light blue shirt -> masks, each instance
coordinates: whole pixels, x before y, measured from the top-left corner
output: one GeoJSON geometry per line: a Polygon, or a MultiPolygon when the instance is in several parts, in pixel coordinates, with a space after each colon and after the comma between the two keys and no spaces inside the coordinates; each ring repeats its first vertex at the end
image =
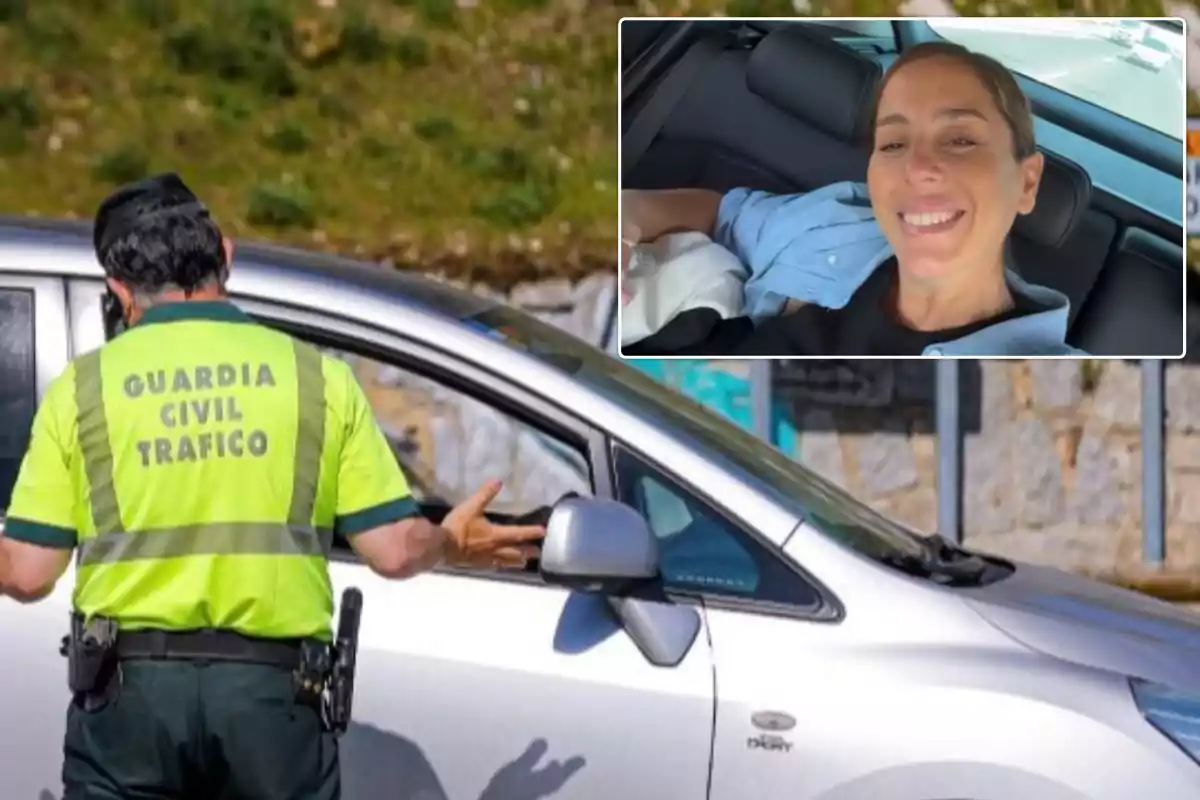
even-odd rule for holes
{"type": "MultiPolygon", "coordinates": [[[[865,184],[844,181],[804,194],[776,194],[741,188],[730,191],[721,199],[713,239],[737,255],[748,267],[750,275],[745,285],[746,313],[757,322],[779,314],[790,298],[832,309],[843,308],[872,273],[895,255],[873,214],[865,184]]],[[[1087,355],[1065,343],[1070,304],[1067,296],[1053,289],[1025,282],[1011,267],[1005,267],[1009,290],[1043,309],[992,325],[963,337],[925,348],[924,354],[984,357],[1046,355],[1087,355]]]]}

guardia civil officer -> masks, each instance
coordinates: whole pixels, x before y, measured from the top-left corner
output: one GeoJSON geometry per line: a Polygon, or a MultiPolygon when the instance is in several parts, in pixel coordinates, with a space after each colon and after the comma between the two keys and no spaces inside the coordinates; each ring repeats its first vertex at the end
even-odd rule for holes
{"type": "Polygon", "coordinates": [[[389,578],[406,578],[442,562],[523,566],[544,531],[540,526],[491,526],[482,511],[501,488],[493,481],[435,525],[420,517],[406,479],[347,364],[251,320],[225,297],[233,251],[204,206],[174,173],[121,188],[102,203],[95,218],[94,247],[127,329],[103,347],[80,357],[46,390],[15,487],[0,548],[0,592],[25,603],[47,596],[77,550],[71,645],[72,694],[64,747],[64,798],[338,798],[340,790],[336,739],[294,675],[300,663],[330,641],[333,603],[327,559],[332,535],[342,535],[372,570],[389,578]]]}

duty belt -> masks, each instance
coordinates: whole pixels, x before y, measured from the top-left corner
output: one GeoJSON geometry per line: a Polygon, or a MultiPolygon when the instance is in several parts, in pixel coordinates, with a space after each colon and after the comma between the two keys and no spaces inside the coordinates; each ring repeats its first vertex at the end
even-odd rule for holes
{"type": "Polygon", "coordinates": [[[290,670],[296,669],[300,662],[303,639],[268,639],[246,636],[232,631],[220,630],[186,631],[139,630],[119,632],[116,638],[116,655],[119,660],[181,660],[253,663],[276,666],[290,670]]]}
{"type": "Polygon", "coordinates": [[[71,632],[63,641],[61,653],[68,658],[69,687],[88,712],[103,708],[119,685],[120,661],[150,660],[211,661],[233,663],[253,663],[275,666],[291,672],[299,698],[319,712],[325,727],[337,736],[345,732],[351,718],[362,602],[361,592],[352,586],[343,592],[337,632],[332,644],[314,638],[272,639],[253,637],[226,630],[171,631],[161,630],[121,631],[115,620],[96,616],[86,623],[80,613],[71,614],[71,632]]]}

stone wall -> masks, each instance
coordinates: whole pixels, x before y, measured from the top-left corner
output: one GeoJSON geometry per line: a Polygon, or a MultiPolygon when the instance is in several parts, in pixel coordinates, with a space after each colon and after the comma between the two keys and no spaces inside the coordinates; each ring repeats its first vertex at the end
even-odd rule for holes
{"type": "MultiPolygon", "coordinates": [[[[963,517],[967,543],[1024,560],[1098,571],[1139,565],[1141,549],[1140,369],[1136,362],[993,361],[961,363],[964,438],[963,517]]],[[[775,373],[779,410],[797,430],[795,457],[879,508],[925,531],[936,523],[936,457],[934,433],[934,363],[924,361],[779,362],[775,373]]],[[[457,496],[492,473],[511,478],[500,505],[520,509],[580,486],[581,468],[482,405],[419,382],[394,370],[384,370],[370,379],[377,408],[391,408],[384,421],[431,494],[457,496]]],[[[1179,364],[1167,364],[1168,433],[1168,566],[1200,566],[1200,368],[1179,364]]],[[[601,347],[611,328],[612,280],[600,277],[573,286],[558,284],[521,286],[507,299],[601,347]]],[[[745,379],[750,363],[723,361],[696,365],[745,379]]]]}
{"type": "MultiPolygon", "coordinates": [[[[972,545],[1025,560],[1096,571],[1138,566],[1141,556],[1140,370],[1137,364],[1123,362],[993,361],[963,363],[963,401],[968,430],[963,444],[964,467],[962,506],[965,538],[972,545]]],[[[781,365],[779,381],[800,424],[800,459],[870,502],[924,531],[936,526],[936,453],[931,427],[932,398],[906,394],[894,382],[888,406],[855,407],[849,394],[825,409],[787,385],[789,365],[781,365]]],[[[1200,405],[1200,371],[1185,365],[1168,366],[1168,566],[1200,565],[1200,405]]],[[[877,362],[871,365],[882,384],[925,366],[922,362],[877,362]]],[[[931,368],[925,382],[932,385],[931,368]]]]}

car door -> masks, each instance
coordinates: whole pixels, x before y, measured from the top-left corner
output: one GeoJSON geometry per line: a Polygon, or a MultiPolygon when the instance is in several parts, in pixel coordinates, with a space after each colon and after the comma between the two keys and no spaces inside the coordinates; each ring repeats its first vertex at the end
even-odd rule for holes
{"type": "Polygon", "coordinates": [[[664,30],[664,20],[626,18],[620,22],[619,29],[622,69],[627,69],[652,46],[664,30]]]}
{"type": "MultiPolygon", "coordinates": [[[[544,585],[535,572],[500,575],[479,571],[441,571],[406,581],[388,581],[372,574],[341,542],[330,567],[336,594],[357,586],[364,596],[353,725],[341,742],[346,800],[472,798],[501,799],[625,797],[705,797],[714,706],[712,665],[703,630],[683,662],[672,668],[653,667],[617,626],[602,599],[544,585]]],[[[591,448],[599,439],[570,416],[537,403],[514,386],[486,381],[463,362],[423,353],[414,343],[380,339],[378,334],[328,318],[255,301],[243,307],[351,362],[418,496],[433,514],[466,495],[485,477],[496,475],[510,479],[493,510],[515,514],[553,502],[568,491],[593,492],[591,448]]],[[[70,285],[72,343],[78,355],[103,341],[99,312],[100,282],[80,279],[70,285]]],[[[62,725],[52,724],[36,745],[22,738],[23,748],[6,750],[50,759],[55,769],[29,786],[56,786],[62,725]]],[[[44,680],[57,705],[38,702],[37,719],[59,720],[65,697],[60,666],[44,680]]],[[[37,636],[51,649],[50,620],[66,614],[71,576],[62,582],[37,636]]]]}
{"type": "MultiPolygon", "coordinates": [[[[0,704],[6,724],[0,725],[0,767],[4,798],[38,798],[43,791],[58,793],[68,694],[64,659],[58,654],[59,642],[68,625],[70,575],[56,594],[40,603],[25,606],[0,597],[0,628],[5,634],[4,681],[0,682],[0,704]]],[[[68,357],[63,283],[60,279],[4,273],[0,263],[0,530],[29,436],[36,407],[51,381],[65,369],[68,357]]]]}
{"type": "MultiPolygon", "coordinates": [[[[502,576],[481,571],[444,571],[400,583],[377,578],[345,551],[332,568],[335,587],[359,586],[365,596],[355,729],[345,738],[343,773],[349,798],[425,797],[475,798],[594,797],[624,794],[640,797],[703,797],[706,790],[713,703],[711,663],[703,635],[682,663],[670,670],[652,666],[610,616],[602,599],[544,585],[535,573],[502,576]]],[[[592,445],[603,440],[566,414],[459,361],[423,351],[412,343],[365,341],[349,332],[311,329],[295,332],[351,362],[421,501],[431,511],[459,501],[489,477],[503,477],[507,485],[492,510],[515,516],[550,506],[567,492],[594,493],[592,445]]]]}
{"type": "Polygon", "coordinates": [[[681,482],[670,469],[625,442],[612,445],[617,497],[645,516],[660,543],[661,569],[668,593],[677,597],[692,596],[704,603],[718,689],[709,798],[713,800],[743,800],[752,784],[754,798],[799,798],[819,796],[813,788],[826,776],[799,730],[819,736],[822,721],[805,712],[822,704],[822,660],[808,657],[809,653],[838,640],[836,602],[814,578],[801,572],[773,545],[738,522],[709,497],[681,482]]]}

